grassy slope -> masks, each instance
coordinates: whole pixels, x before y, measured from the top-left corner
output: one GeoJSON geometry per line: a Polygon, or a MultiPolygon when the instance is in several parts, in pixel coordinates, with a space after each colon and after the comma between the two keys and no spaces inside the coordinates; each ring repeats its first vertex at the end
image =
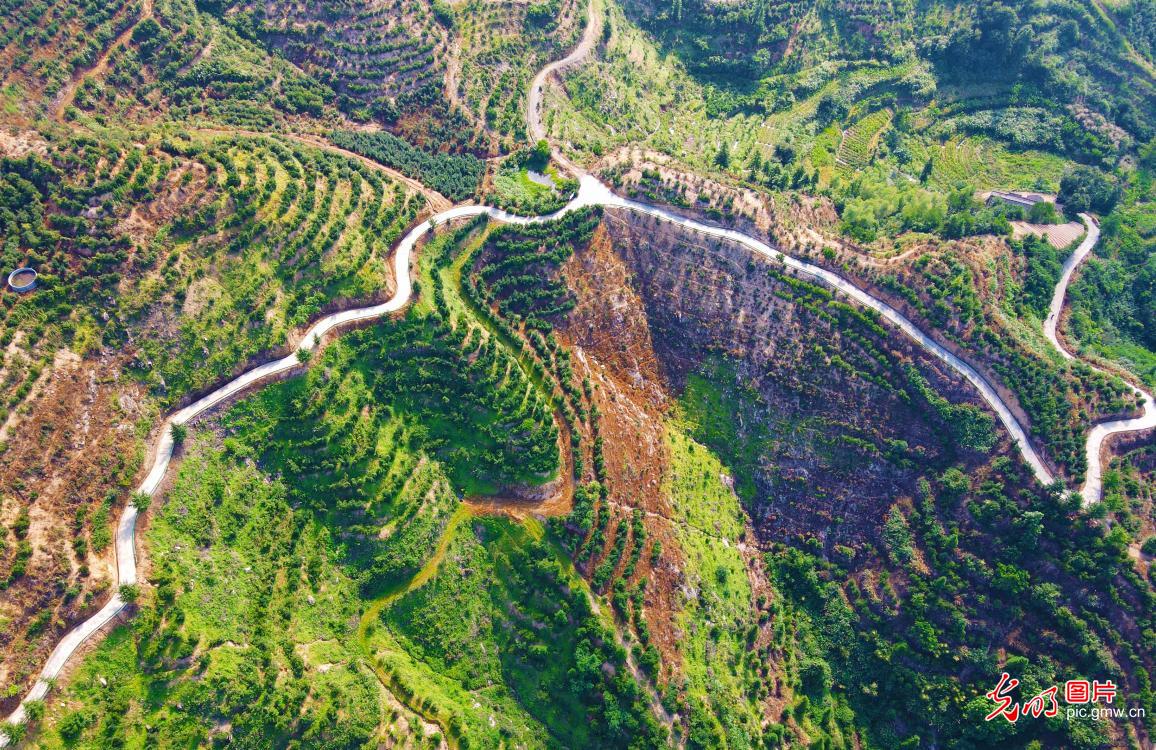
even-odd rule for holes
{"type": "Polygon", "coordinates": [[[676,424],[668,424],[665,438],[671,466],[667,490],[673,511],[674,529],[685,562],[684,577],[690,592],[677,619],[684,638],[681,648],[692,713],[726,739],[727,747],[750,747],[760,733],[761,714],[755,664],[747,659],[757,615],[745,563],[738,547],[746,526],[746,517],[733,490],[725,483],[727,473],[715,454],[691,438],[676,424]]]}
{"type": "MultiPolygon", "coordinates": [[[[806,166],[820,170],[824,183],[833,177],[840,140],[838,127],[828,131],[814,123],[815,110],[824,97],[846,90],[886,89],[910,71],[907,67],[874,64],[823,65],[807,74],[814,80],[798,81],[804,93],[787,107],[763,115],[718,113],[710,107],[711,90],[687,72],[674,53],[665,53],[612,4],[607,15],[613,30],[608,46],[595,59],[567,74],[566,95],[549,97],[545,120],[554,138],[588,161],[622,146],[642,146],[666,154],[695,172],[717,172],[716,155],[724,143],[730,151],[736,175],[756,153],[763,159],[773,158],[775,146],[790,145],[806,166]]],[[[904,146],[912,157],[897,168],[917,172],[929,156],[944,164],[937,183],[946,188],[963,179],[990,187],[1029,188],[1039,179],[1054,189],[1065,164],[1061,158],[1039,152],[1011,153],[1006,147],[981,136],[958,136],[944,142],[923,133],[925,126],[904,136],[904,146]]],[[[858,107],[868,116],[883,106],[868,99],[858,107]]]]}
{"type": "Polygon", "coordinates": [[[281,743],[294,736],[308,747],[374,736],[384,722],[379,693],[372,675],[360,666],[349,623],[357,611],[357,586],[341,566],[328,530],[288,507],[284,485],[227,456],[209,436],[193,441],[165,503],[154,512],[146,537],[157,591],[147,595],[132,624],[118,628],[79,668],[62,697],[65,708],[54,702],[38,741],[42,747],[61,747],[61,732],[69,737],[69,747],[104,747],[115,736],[129,747],[159,746],[180,748],[232,730],[235,739],[253,733],[281,743]],[[69,735],[81,726],[79,742],[69,735]]]}
{"type": "MultiPolygon", "coordinates": [[[[258,726],[279,744],[293,737],[328,742],[326,722],[341,722],[349,709],[359,714],[346,730],[359,735],[398,733],[397,709],[380,687],[447,731],[456,746],[495,747],[512,742],[531,747],[617,746],[654,731],[648,705],[632,679],[605,619],[591,611],[586,585],[536,522],[471,519],[453,490],[479,435],[479,426],[462,425],[461,402],[392,403],[374,390],[375,376],[405,363],[375,365],[364,357],[379,336],[400,328],[421,338],[452,320],[475,345],[487,334],[459,293],[462,264],[450,253],[463,242],[466,260],[486,236],[444,231],[421,255],[420,281],[442,293],[421,298],[405,321],[389,322],[331,346],[306,376],[268,387],[232,408],[222,419],[225,438],[196,440],[149,534],[159,606],[150,601],[135,623],[136,635],[112,638],[84,663],[83,671],[115,673],[124,686],[115,705],[99,701],[90,681],[78,681],[72,693],[82,719],[50,715],[43,741],[52,742],[62,721],[84,724],[87,737],[122,731],[135,738],[141,722],[163,722],[177,742],[206,735],[227,715],[238,735],[258,726]],[[233,657],[252,643],[254,660],[271,659],[269,671],[299,673],[297,682],[270,677],[233,657]],[[294,700],[309,708],[298,722],[276,719],[265,707],[291,705],[294,700]],[[186,697],[204,673],[218,691],[195,701],[186,697]],[[447,439],[457,447],[447,464],[434,456],[447,439]],[[126,704],[132,706],[132,727],[124,728],[114,719],[126,704]]],[[[502,387],[494,414],[533,403],[537,387],[510,356],[502,377],[519,383],[509,394],[502,387]]]]}

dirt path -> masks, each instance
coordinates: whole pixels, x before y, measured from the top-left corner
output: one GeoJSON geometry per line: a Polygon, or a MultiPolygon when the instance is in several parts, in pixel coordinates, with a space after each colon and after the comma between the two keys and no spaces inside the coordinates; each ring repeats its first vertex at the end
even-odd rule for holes
{"type": "Polygon", "coordinates": [[[427,722],[439,726],[444,739],[451,749],[457,747],[456,739],[450,731],[448,723],[423,708],[414,701],[406,701],[401,698],[404,693],[396,683],[396,679],[385,670],[375,657],[372,646],[368,640],[370,626],[378,620],[386,607],[406,594],[422,586],[434,576],[441,564],[458,529],[472,517],[472,512],[464,505],[460,505],[447,522],[434,552],[414,577],[380,596],[369,603],[359,621],[356,639],[364,652],[365,662],[385,689],[410,710],[427,722]]]}
{"type": "MultiPolygon", "coordinates": [[[[578,46],[567,56],[544,67],[532,80],[527,99],[527,128],[531,141],[548,140],[548,135],[542,123],[542,105],[545,86],[549,83],[550,77],[579,63],[593,50],[601,32],[604,20],[603,13],[596,0],[588,0],[588,15],[586,27],[578,46]]],[[[569,171],[576,175],[582,175],[585,171],[567,159],[555,145],[553,149],[553,158],[569,171]]]]}
{"type": "Polygon", "coordinates": [[[79,86],[86,80],[94,76],[102,75],[107,71],[110,58],[113,53],[118,47],[126,46],[133,32],[141,22],[153,16],[153,0],[144,0],[140,17],[117,36],[101,55],[94,66],[74,76],[58,95],[57,102],[53,109],[53,118],[60,122],[64,122],[64,115],[67,109],[73,104],[79,86]]]}

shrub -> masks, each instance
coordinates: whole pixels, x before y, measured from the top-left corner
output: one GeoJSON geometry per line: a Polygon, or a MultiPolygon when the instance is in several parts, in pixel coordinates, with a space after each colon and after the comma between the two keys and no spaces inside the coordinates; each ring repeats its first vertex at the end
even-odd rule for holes
{"type": "Polygon", "coordinates": [[[24,708],[30,722],[35,722],[39,721],[43,718],[45,711],[45,703],[41,700],[32,700],[24,703],[24,708]]]}
{"type": "Polygon", "coordinates": [[[139,512],[143,512],[147,511],[151,504],[152,498],[149,494],[142,492],[136,492],[131,497],[130,502],[139,512]]]}
{"type": "Polygon", "coordinates": [[[10,745],[18,745],[25,738],[27,730],[25,725],[21,724],[5,723],[0,731],[0,735],[8,738],[10,745]]]}
{"type": "Polygon", "coordinates": [[[1085,211],[1095,211],[1102,214],[1110,213],[1120,197],[1120,188],[1114,179],[1097,169],[1085,166],[1076,166],[1061,179],[1058,201],[1064,205],[1066,211],[1070,216],[1085,211]]]}
{"type": "Polygon", "coordinates": [[[89,726],[90,722],[89,718],[82,712],[78,711],[74,711],[67,714],[57,723],[57,730],[66,743],[71,743],[79,739],[84,730],[89,726]]]}
{"type": "Polygon", "coordinates": [[[1054,203],[1046,201],[1042,201],[1032,206],[1029,212],[1029,221],[1036,224],[1053,224],[1058,223],[1059,218],[1054,203]]]}

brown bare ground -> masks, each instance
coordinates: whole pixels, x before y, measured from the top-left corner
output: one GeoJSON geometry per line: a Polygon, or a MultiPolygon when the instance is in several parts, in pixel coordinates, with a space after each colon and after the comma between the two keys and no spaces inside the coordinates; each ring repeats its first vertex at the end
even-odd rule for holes
{"type": "MultiPolygon", "coordinates": [[[[8,621],[0,633],[0,683],[27,684],[61,634],[101,605],[113,579],[112,544],[100,551],[93,550],[90,522],[76,523],[79,512],[91,519],[111,493],[107,527],[110,531],[140,461],[141,451],[134,424],[145,415],[139,405],[145,397],[138,387],[117,378],[118,362],[79,362],[65,357],[51,372],[40,394],[29,405],[29,414],[15,426],[7,451],[0,459],[0,484],[13,501],[4,503],[4,520],[10,524],[19,507],[28,507],[31,522],[27,538],[33,549],[26,574],[15,579],[0,600],[0,617],[8,621]],[[88,553],[79,558],[72,546],[76,538],[84,540],[88,553]],[[40,633],[30,634],[27,627],[38,618],[46,618],[40,633]]],[[[0,576],[7,576],[14,560],[10,552],[0,562],[0,576]]]]}

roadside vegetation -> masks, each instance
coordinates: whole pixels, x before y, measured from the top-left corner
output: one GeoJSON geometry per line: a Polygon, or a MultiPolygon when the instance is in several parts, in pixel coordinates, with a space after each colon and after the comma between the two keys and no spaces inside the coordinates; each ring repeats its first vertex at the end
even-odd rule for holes
{"type": "MultiPolygon", "coordinates": [[[[460,497],[517,482],[541,483],[558,471],[557,435],[545,373],[524,368],[536,355],[506,348],[519,334],[494,310],[483,323],[474,304],[462,295],[461,273],[476,251],[486,257],[538,237],[588,237],[590,214],[576,214],[564,224],[489,235],[483,221],[439,233],[422,252],[420,283],[430,293],[401,317],[344,337],[324,350],[305,375],[266,388],[229,409],[212,432],[193,433],[174,487],[155,508],[148,544],[163,561],[132,625],[118,630],[90,659],[92,674],[116,680],[115,701],[92,702],[100,684],[96,677],[78,680],[68,698],[79,708],[51,712],[39,736],[71,745],[142,734],[146,723],[177,744],[219,738],[275,737],[309,746],[356,746],[426,720],[456,747],[487,747],[513,740],[539,746],[663,747],[666,741],[642,689],[633,681],[610,622],[596,612],[582,579],[537,522],[471,518],[460,497]],[[280,669],[294,676],[272,684],[261,676],[280,669]],[[392,694],[407,709],[387,708],[381,695],[392,694]],[[207,553],[215,563],[208,569],[196,565],[207,553]],[[233,555],[233,544],[245,545],[245,555],[233,555]]],[[[539,339],[550,310],[515,305],[509,319],[538,322],[523,335],[539,339]]],[[[552,370],[564,371],[559,351],[550,357],[552,370]]]]}
{"type": "Polygon", "coordinates": [[[1095,353],[1120,364],[1138,375],[1151,387],[1156,386],[1156,201],[1153,191],[1154,150],[1150,145],[1139,170],[1128,173],[1120,208],[1104,219],[1101,225],[1101,241],[1070,290],[1071,310],[1067,332],[1083,351],[1095,353]]]}
{"type": "Polygon", "coordinates": [[[478,201],[526,216],[558,211],[578,189],[551,149],[594,170],[623,193],[757,232],[884,295],[1007,388],[1027,416],[1033,438],[1073,487],[1085,477],[1084,438],[1091,423],[1138,407],[1123,380],[1060,358],[1042,337],[1042,320],[1068,253],[1012,223],[1058,224],[1086,211],[1100,219],[1104,237],[1072,288],[1062,333],[1073,346],[1156,383],[1155,7],[1151,0],[923,2],[917,10],[889,1],[597,0],[606,22],[590,59],[547,86],[542,116],[551,140],[527,143],[526,92],[535,71],[573,48],[585,29],[586,0],[328,0],[322,4],[281,0],[6,0],[0,27],[0,266],[38,271],[35,292],[0,291],[0,702],[14,708],[54,643],[114,592],[114,524],[125,501],[142,511],[143,582],[118,589],[132,615],[78,660],[47,702],[29,703],[29,747],[594,748],[1140,747],[1156,729],[1155,449],[1126,439],[1104,474],[1104,502],[1085,510],[1073,494],[1039,486],[975,394],[874,315],[775,263],[620,212],[588,208],[545,223],[499,226],[482,218],[434,228],[415,256],[415,299],[407,309],[299,355],[302,369],[178,430],[171,483],[154,499],[130,496],[160,415],[271,355],[290,352],[305,325],[331,310],[383,301],[394,292],[392,247],[430,208],[416,181],[455,202],[478,201]],[[1118,704],[1147,710],[1147,721],[984,720],[1000,672],[1022,679],[1021,699],[1071,678],[1113,679],[1118,704]],[[1049,194],[1030,212],[983,199],[994,188],[1049,194]]]}
{"type": "Polygon", "coordinates": [[[51,702],[35,740],[41,748],[99,747],[160,741],[165,748],[217,742],[297,743],[303,747],[359,746],[377,735],[379,723],[387,723],[376,681],[349,640],[349,621],[357,612],[357,586],[341,566],[334,539],[322,524],[290,506],[285,485],[231,456],[211,434],[195,435],[165,501],[154,508],[146,542],[155,562],[147,594],[139,599],[132,623],[118,627],[79,668],[66,690],[51,702]]]}
{"type": "Polygon", "coordinates": [[[537,0],[528,3],[469,0],[455,10],[455,44],[459,53],[455,78],[456,90],[451,93],[501,153],[511,153],[527,140],[526,123],[526,96],[531,78],[547,63],[562,57],[577,44],[585,24],[586,0],[537,0]]]}

